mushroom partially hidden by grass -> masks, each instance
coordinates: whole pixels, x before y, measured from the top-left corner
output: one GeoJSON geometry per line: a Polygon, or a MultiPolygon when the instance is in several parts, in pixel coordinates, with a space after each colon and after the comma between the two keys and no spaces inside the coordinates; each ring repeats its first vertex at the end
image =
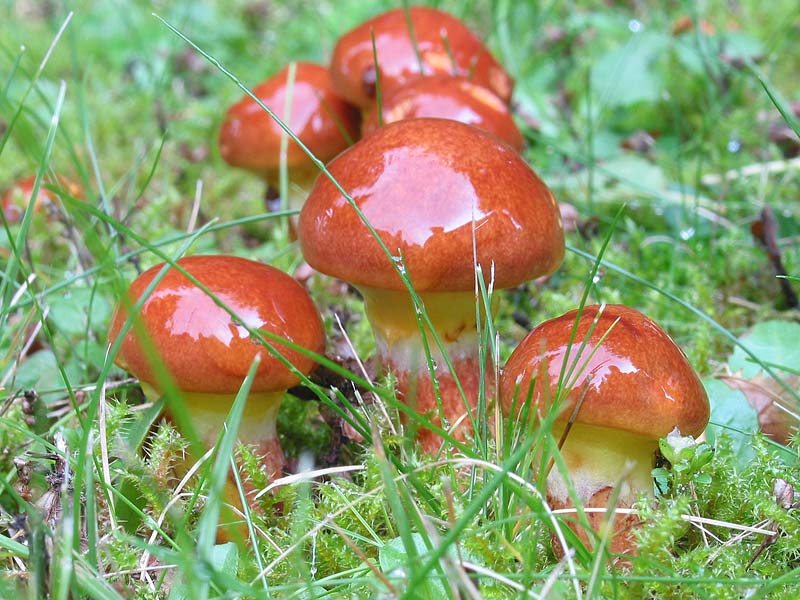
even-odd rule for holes
{"type": "MultiPolygon", "coordinates": [[[[334,93],[328,69],[316,64],[298,61],[291,81],[289,66],[254,88],[252,92],[286,124],[304,145],[324,164],[350,145],[358,137],[359,121],[358,111],[334,93]]],[[[252,98],[246,96],[228,109],[220,132],[219,145],[222,158],[232,166],[248,170],[263,178],[270,188],[268,195],[279,189],[282,145],[286,148],[285,161],[288,172],[289,187],[287,202],[289,209],[300,209],[319,170],[310,158],[252,98]]]]}
{"type": "Polygon", "coordinates": [[[446,118],[475,126],[493,134],[516,150],[521,151],[523,147],[523,138],[512,117],[507,105],[491,91],[464,78],[456,77],[433,76],[419,79],[401,87],[386,95],[382,100],[381,111],[376,104],[366,115],[362,127],[362,135],[367,136],[381,125],[405,119],[423,117],[446,118]]]}
{"type": "MultiPolygon", "coordinates": [[[[285,390],[299,382],[298,376],[278,357],[277,353],[300,373],[307,374],[316,366],[313,358],[268,337],[269,348],[252,337],[247,328],[268,333],[315,353],[322,353],[325,344],[324,331],[316,308],[304,289],[288,275],[270,266],[232,256],[195,256],[180,259],[176,263],[209,290],[222,303],[235,314],[235,318],[209,295],[175,268],[170,268],[145,299],[131,329],[125,335],[116,358],[118,365],[138,378],[148,399],[155,400],[164,393],[164,378],[168,377],[181,394],[193,426],[206,446],[211,447],[217,440],[226,417],[248,371],[256,358],[260,359],[238,434],[239,441],[255,448],[270,480],[280,475],[286,462],[276,431],[276,418],[285,390]]],[[[113,345],[128,317],[130,308],[141,299],[162,268],[163,264],[147,270],[131,284],[126,301],[120,303],[112,320],[109,337],[113,345]]]]}
{"type": "MultiPolygon", "coordinates": [[[[552,434],[557,438],[566,436],[560,451],[570,477],[568,482],[556,466],[547,474],[547,499],[552,509],[575,507],[576,500],[585,508],[606,508],[616,492],[618,506],[629,507],[642,495],[653,496],[652,468],[658,441],[677,427],[683,435],[699,436],[709,420],[709,402],[703,385],[681,350],[657,324],[634,309],[618,305],[598,306],[585,306],[578,319],[578,311],[572,311],[538,326],[522,341],[509,358],[501,376],[500,391],[504,413],[514,419],[525,408],[531,418],[540,419],[551,410],[559,411],[552,434]]],[[[616,516],[610,546],[612,553],[636,554],[636,544],[633,530],[640,522],[635,514],[616,516]]],[[[610,515],[602,513],[586,513],[589,525],[597,534],[610,515]]],[[[593,536],[574,520],[570,525],[584,543],[591,548],[593,536]]]]}
{"type": "MultiPolygon", "coordinates": [[[[555,271],[564,256],[564,240],[558,207],[551,192],[514,150],[476,127],[445,119],[412,119],[387,125],[341,154],[328,167],[388,249],[388,256],[355,209],[326,176],[318,179],[300,216],[299,239],[306,261],[317,270],[352,283],[362,293],[382,364],[396,374],[402,400],[441,425],[438,397],[426,358],[425,343],[429,347],[445,426],[455,427],[454,438],[461,440],[472,430],[468,410],[473,414],[479,398],[481,365],[477,327],[476,264],[494,288],[506,288],[555,271]],[[397,268],[404,269],[453,365],[453,374],[428,326],[422,336],[418,323],[422,309],[416,306],[397,268]]],[[[425,451],[434,452],[443,441],[429,429],[420,429],[419,437],[425,451]]]]}
{"type": "MultiPolygon", "coordinates": [[[[9,224],[17,223],[21,220],[32,196],[36,180],[36,176],[30,176],[15,182],[4,191],[0,203],[4,217],[9,224]]],[[[46,180],[41,182],[34,204],[33,211],[39,213],[45,213],[52,210],[56,210],[57,200],[56,195],[44,186],[47,182],[46,180]]],[[[59,186],[67,193],[76,198],[80,198],[84,195],[81,187],[76,183],[59,176],[56,180],[59,186]]]]}
{"type": "Polygon", "coordinates": [[[361,24],[341,37],[335,47],[331,63],[331,74],[334,88],[340,95],[359,107],[366,108],[376,102],[376,83],[379,76],[381,89],[385,94],[423,75],[453,75],[468,78],[475,83],[493,91],[504,102],[510,102],[514,81],[494,58],[481,41],[463,22],[448,13],[431,8],[417,6],[407,9],[395,9],[377,16],[361,24]],[[375,52],[373,52],[373,33],[375,42],[375,52]],[[377,68],[374,62],[377,54],[377,68]]]}

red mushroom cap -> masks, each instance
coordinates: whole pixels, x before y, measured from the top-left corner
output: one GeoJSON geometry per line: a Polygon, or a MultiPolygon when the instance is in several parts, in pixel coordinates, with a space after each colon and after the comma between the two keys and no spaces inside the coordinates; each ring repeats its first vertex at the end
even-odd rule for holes
{"type": "MultiPolygon", "coordinates": [[[[143,343],[131,327],[123,341],[116,359],[117,364],[158,390],[154,361],[160,361],[181,391],[219,394],[237,393],[257,354],[261,360],[252,388],[253,392],[281,391],[296,384],[299,380],[281,361],[255,339],[208,295],[173,267],[159,282],[142,306],[139,316],[155,348],[157,358],[147,354],[143,343]]],[[[241,258],[228,256],[195,256],[180,259],[176,262],[206,287],[248,326],[274,334],[316,353],[324,350],[324,332],[317,309],[303,287],[288,275],[270,266],[241,258]]],[[[312,359],[278,342],[270,342],[277,351],[301,372],[309,373],[316,364],[312,359]]],[[[138,300],[162,268],[163,263],[146,271],[132,283],[128,292],[132,304],[138,300]]],[[[114,343],[128,313],[119,306],[112,320],[109,338],[114,343]]]]}
{"type": "Polygon", "coordinates": [[[375,45],[380,73],[381,92],[388,92],[422,75],[442,74],[468,77],[474,82],[491,90],[505,102],[510,100],[514,84],[513,80],[497,62],[477,36],[462,22],[450,14],[429,7],[411,7],[408,11],[417,48],[412,43],[405,9],[395,9],[377,16],[363,23],[340,38],[335,47],[331,64],[331,72],[334,88],[343,97],[362,108],[374,103],[376,77],[371,32],[374,31],[375,45]],[[420,58],[425,72],[420,73],[420,58]]]}
{"type": "MultiPolygon", "coordinates": [[[[556,270],[564,255],[564,239],[557,202],[548,188],[514,150],[483,130],[448,119],[412,119],[389,124],[342,153],[328,165],[330,172],[350,195],[394,256],[400,251],[411,280],[417,291],[462,291],[474,288],[473,233],[479,262],[488,281],[493,273],[495,287],[509,287],[556,270]]],[[[327,177],[319,177],[300,215],[298,235],[305,258],[315,269],[358,285],[397,290],[405,289],[392,264],[359,216],[327,177]]]]}
{"type": "MultiPolygon", "coordinates": [[[[326,162],[343,150],[358,136],[359,112],[335,94],[332,88],[330,76],[326,68],[313,63],[297,62],[293,86],[289,86],[289,67],[255,87],[252,92],[283,121],[320,161],[326,162]],[[291,106],[288,120],[284,119],[286,98],[291,92],[291,106]]],[[[280,168],[280,151],[283,129],[253,100],[247,95],[229,109],[219,135],[220,152],[225,161],[233,166],[247,169],[266,176],[280,168]]],[[[288,168],[314,165],[306,154],[291,138],[288,143],[286,160],[288,168]]]]}
{"type": "MultiPolygon", "coordinates": [[[[15,182],[4,191],[0,205],[7,221],[12,224],[21,220],[34,188],[36,177],[30,176],[15,182]]],[[[49,181],[43,180],[40,186],[34,206],[34,212],[44,211],[48,205],[56,204],[56,196],[43,186],[49,181]]],[[[84,196],[80,185],[63,177],[58,176],[57,181],[59,186],[72,196],[78,198],[84,196]]]]}
{"type": "MultiPolygon", "coordinates": [[[[491,91],[464,78],[456,77],[436,77],[421,78],[395,90],[382,99],[381,115],[384,124],[411,118],[425,117],[446,118],[475,126],[493,134],[516,150],[521,151],[524,143],[522,135],[514,122],[507,105],[491,91]]],[[[374,105],[364,119],[362,126],[362,135],[367,136],[379,127],[379,109],[374,105]]]]}
{"type": "Polygon", "coordinates": [[[657,324],[634,309],[620,305],[606,305],[590,335],[590,329],[601,308],[595,305],[585,307],[575,328],[576,310],[541,324],[528,334],[510,356],[501,376],[500,393],[506,415],[510,412],[515,396],[519,405],[525,401],[534,378],[531,402],[541,414],[546,413],[556,396],[559,377],[569,348],[567,372],[572,374],[564,385],[566,400],[558,419],[567,420],[575,404],[586,390],[575,422],[631,432],[651,438],[664,437],[677,426],[684,435],[700,435],[709,420],[709,402],[703,385],[681,350],[657,324]]]}

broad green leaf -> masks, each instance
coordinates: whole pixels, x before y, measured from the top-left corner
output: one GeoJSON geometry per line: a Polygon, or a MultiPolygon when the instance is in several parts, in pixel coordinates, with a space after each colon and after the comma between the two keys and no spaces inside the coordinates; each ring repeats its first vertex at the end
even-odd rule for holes
{"type": "Polygon", "coordinates": [[[110,322],[111,312],[111,306],[107,299],[94,291],[86,288],[73,288],[69,293],[53,297],[50,301],[50,318],[59,332],[69,336],[81,336],[91,329],[91,325],[110,322]]]}
{"type": "MultiPolygon", "coordinates": [[[[788,321],[763,321],[755,325],[750,331],[739,338],[741,342],[761,360],[771,366],[775,366],[778,370],[783,365],[789,370],[796,370],[800,365],[800,324],[788,321]]],[[[762,369],[740,348],[736,346],[727,364],[734,373],[741,372],[742,377],[750,379],[756,376],[762,369]]]]}
{"type": "Polygon", "coordinates": [[[664,81],[657,69],[657,62],[662,56],[669,43],[669,39],[663,34],[646,32],[635,35],[626,45],[609,52],[599,59],[592,70],[592,81],[600,102],[605,105],[623,107],[632,105],[638,102],[654,102],[660,99],[664,86],[664,81]]]}
{"type": "MultiPolygon", "coordinates": [[[[409,564],[409,558],[401,538],[397,537],[390,540],[382,546],[379,552],[379,563],[382,571],[393,584],[401,590],[412,569],[409,564]]],[[[416,588],[416,597],[426,600],[441,600],[448,597],[444,583],[437,577],[433,576],[416,588]]],[[[414,532],[412,536],[414,545],[419,556],[425,556],[430,552],[422,535],[414,532]]],[[[475,562],[474,558],[462,550],[460,554],[462,559],[475,562]]],[[[454,558],[458,556],[455,548],[451,546],[448,550],[449,555],[454,558]]]]}
{"type": "Polygon", "coordinates": [[[720,435],[725,435],[732,439],[732,447],[735,451],[738,464],[743,469],[755,455],[750,442],[750,436],[759,430],[758,416],[754,408],[750,406],[745,396],[741,391],[732,389],[722,382],[716,379],[707,379],[703,382],[708,394],[711,407],[710,422],[706,429],[707,441],[713,445],[720,435]]]}

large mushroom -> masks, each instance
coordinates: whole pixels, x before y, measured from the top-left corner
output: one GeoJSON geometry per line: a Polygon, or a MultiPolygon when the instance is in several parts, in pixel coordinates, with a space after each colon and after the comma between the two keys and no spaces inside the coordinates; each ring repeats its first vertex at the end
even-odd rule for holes
{"type": "Polygon", "coordinates": [[[490,90],[461,77],[439,76],[432,76],[418,79],[396,89],[382,98],[382,107],[374,105],[365,116],[362,125],[362,135],[369,135],[381,125],[409,118],[430,117],[452,119],[478,127],[493,134],[516,150],[521,151],[523,147],[523,138],[512,117],[507,105],[490,90]]]}
{"type": "MultiPolygon", "coordinates": [[[[296,62],[294,72],[294,79],[290,79],[290,65],[255,87],[252,92],[285,123],[305,146],[324,164],[351,144],[358,137],[359,115],[357,110],[334,93],[328,70],[321,65],[305,62],[296,62]]],[[[289,138],[280,126],[248,95],[229,108],[220,131],[219,144],[222,157],[230,165],[251,171],[265,180],[269,187],[268,194],[272,195],[279,189],[280,165],[284,159],[288,171],[289,186],[287,202],[289,208],[300,209],[319,169],[299,145],[289,138]],[[285,158],[281,156],[282,144],[287,144],[285,158]]]]}
{"type": "MultiPolygon", "coordinates": [[[[576,498],[570,494],[570,487],[558,468],[552,468],[547,477],[547,499],[552,509],[573,507],[575,498],[586,508],[607,508],[615,486],[619,484],[618,505],[629,508],[641,495],[653,496],[652,468],[658,440],[678,428],[683,435],[697,436],[703,432],[709,417],[709,403],[703,385],[681,350],[657,324],[634,309],[619,305],[585,306],[582,312],[572,311],[541,324],[528,334],[510,356],[501,375],[500,392],[505,414],[514,418],[526,403],[532,418],[540,418],[551,410],[559,411],[553,434],[559,438],[573,419],[561,451],[576,498]]],[[[631,554],[637,552],[633,530],[640,522],[637,516],[630,514],[616,516],[610,552],[631,554]]],[[[598,533],[608,516],[603,512],[586,514],[591,529],[598,533]]],[[[591,548],[591,536],[574,520],[571,526],[581,540],[591,548]]]]}
{"type": "MultiPolygon", "coordinates": [[[[558,207],[552,193],[515,151],[485,131],[448,119],[411,119],[387,125],[338,156],[327,167],[377,233],[392,257],[388,257],[356,210],[326,176],[318,179],[300,216],[299,239],[305,259],[313,268],[351,283],[362,293],[382,364],[396,374],[401,398],[440,425],[439,406],[422,341],[429,346],[441,400],[441,415],[459,440],[471,431],[469,411],[474,413],[480,390],[480,367],[476,305],[476,266],[480,265],[486,282],[503,289],[555,271],[563,258],[564,240],[558,207]],[[397,269],[405,269],[456,371],[452,374],[427,326],[424,341],[418,325],[418,312],[397,269]],[[464,389],[463,397],[458,388],[456,377],[464,389]]],[[[429,430],[421,428],[419,437],[425,451],[435,451],[443,441],[429,430]]]]}
{"type": "Polygon", "coordinates": [[[394,9],[368,20],[342,36],[335,46],[331,63],[331,73],[334,89],[344,98],[362,108],[368,107],[376,101],[376,82],[379,75],[381,91],[388,92],[422,76],[438,74],[466,77],[475,83],[492,90],[502,101],[509,103],[515,82],[494,58],[481,41],[463,22],[448,13],[428,7],[416,6],[408,9],[394,9]],[[373,32],[375,52],[373,53],[373,32]],[[377,54],[377,68],[374,58],[377,54]]]}
{"type": "MultiPolygon", "coordinates": [[[[270,266],[241,258],[217,255],[185,257],[176,263],[204,286],[235,314],[235,319],[209,295],[175,268],[169,269],[145,299],[137,316],[140,326],[129,329],[115,359],[118,365],[138,378],[147,398],[156,399],[165,391],[158,373],[165,373],[179,390],[188,409],[192,424],[207,447],[215,443],[234,399],[256,357],[261,361],[251,387],[238,435],[240,441],[255,448],[270,479],[281,474],[285,460],[276,432],[276,417],[285,391],[300,381],[277,354],[301,373],[308,374],[316,365],[312,358],[277,341],[269,341],[270,349],[250,336],[247,327],[272,334],[315,353],[322,353],[325,341],[324,332],[317,309],[303,287],[283,272],[270,266]]],[[[141,298],[164,264],[146,270],[130,286],[127,299],[119,305],[112,320],[109,334],[110,344],[114,343],[129,315],[129,308],[141,298]]]]}

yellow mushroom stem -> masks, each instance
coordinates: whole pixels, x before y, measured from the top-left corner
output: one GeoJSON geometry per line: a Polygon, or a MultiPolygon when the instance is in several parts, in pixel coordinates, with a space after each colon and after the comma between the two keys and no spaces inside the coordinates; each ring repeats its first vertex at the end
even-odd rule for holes
{"type": "MultiPolygon", "coordinates": [[[[439,406],[417,317],[419,313],[408,293],[404,291],[383,290],[360,285],[359,290],[364,298],[366,313],[372,326],[381,363],[396,376],[400,398],[418,413],[426,416],[433,423],[451,431],[455,439],[463,441],[472,431],[471,420],[467,413],[467,406],[475,419],[481,384],[480,377],[481,364],[476,312],[476,299],[473,292],[429,292],[418,294],[443,347],[443,353],[423,318],[425,337],[430,354],[441,400],[441,420],[439,406]],[[449,369],[444,354],[451,360],[454,372],[449,369]],[[459,389],[456,378],[464,394],[459,389]]],[[[439,450],[443,440],[427,428],[421,428],[416,435],[424,452],[434,453],[439,450]]],[[[485,369],[485,388],[488,392],[493,389],[493,374],[490,368],[485,369]]]]}
{"type": "MultiPolygon", "coordinates": [[[[658,440],[627,432],[574,422],[561,450],[561,454],[576,494],[584,508],[629,508],[642,495],[653,496],[652,467],[658,440]],[[614,493],[618,493],[616,506],[608,506],[614,493]]],[[[633,531],[640,521],[636,515],[588,512],[586,516],[589,524],[596,534],[600,534],[608,518],[614,517],[613,532],[609,548],[612,553],[635,554],[636,546],[633,531]]],[[[547,477],[547,500],[552,509],[574,508],[567,483],[558,467],[554,465],[547,477]]],[[[591,538],[576,515],[570,521],[570,526],[587,547],[592,548],[591,538]]],[[[564,424],[558,424],[552,432],[558,440],[563,432],[564,424]]],[[[563,550],[556,545],[557,552],[563,550]]]]}
{"type": "MultiPolygon", "coordinates": [[[[277,435],[276,426],[278,412],[285,393],[281,392],[251,392],[246,401],[237,436],[238,441],[252,449],[265,468],[267,479],[272,480],[280,476],[285,465],[285,458],[277,435]]],[[[186,407],[189,419],[205,448],[211,448],[220,437],[226,419],[235,399],[235,394],[216,394],[192,392],[182,392],[181,396],[186,407]]],[[[160,395],[152,386],[142,382],[142,387],[147,398],[153,400],[157,399],[160,395]]],[[[167,417],[174,421],[168,411],[167,417]]],[[[246,491],[253,489],[245,485],[246,491]]]]}

